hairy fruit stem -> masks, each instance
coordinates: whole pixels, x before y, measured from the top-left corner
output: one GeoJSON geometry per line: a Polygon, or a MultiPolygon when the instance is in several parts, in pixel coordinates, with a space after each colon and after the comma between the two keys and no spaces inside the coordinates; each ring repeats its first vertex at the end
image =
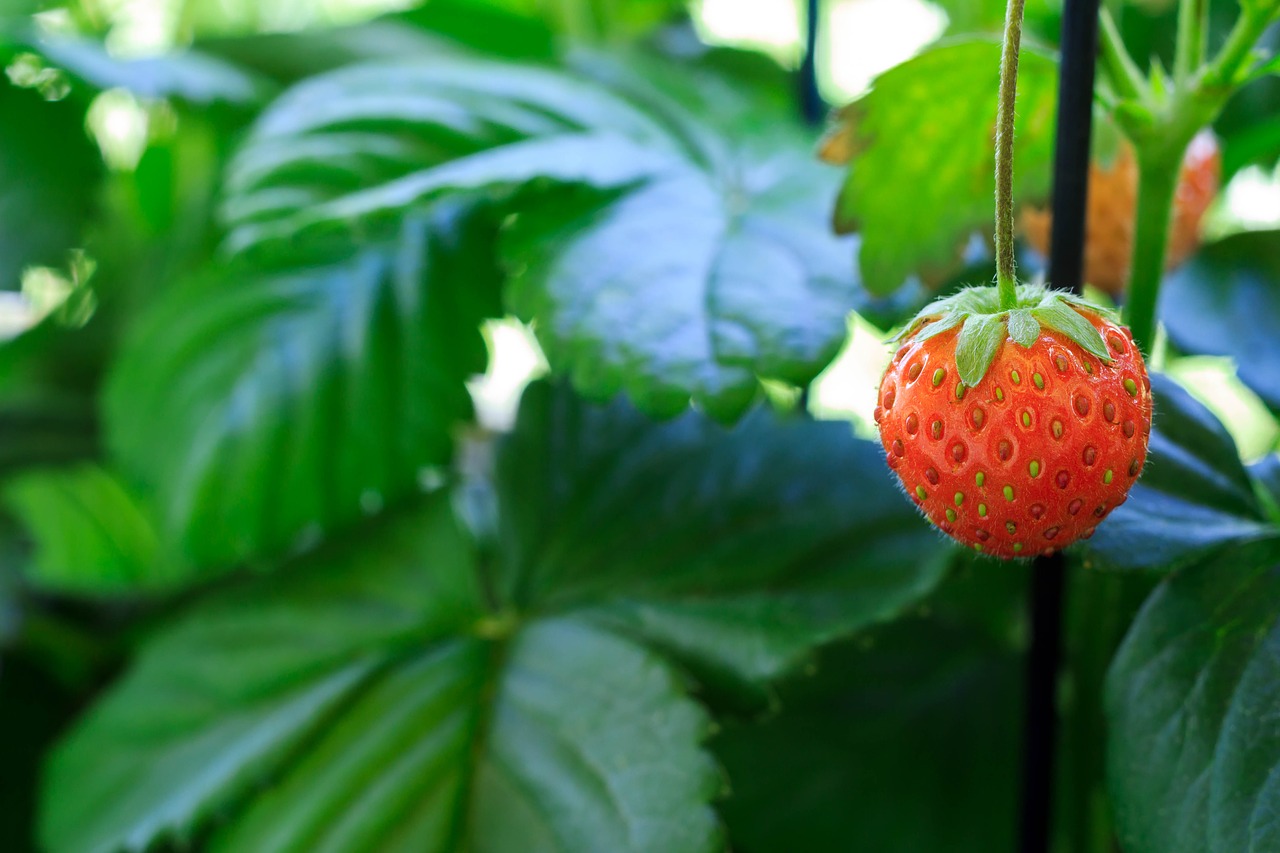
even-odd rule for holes
{"type": "Polygon", "coordinates": [[[1016,307],[1017,299],[1014,249],[1013,172],[1013,156],[1017,78],[1024,0],[1009,0],[1007,7],[1002,52],[995,143],[996,210],[995,237],[997,276],[1001,307],[1006,310],[1016,307]]]}

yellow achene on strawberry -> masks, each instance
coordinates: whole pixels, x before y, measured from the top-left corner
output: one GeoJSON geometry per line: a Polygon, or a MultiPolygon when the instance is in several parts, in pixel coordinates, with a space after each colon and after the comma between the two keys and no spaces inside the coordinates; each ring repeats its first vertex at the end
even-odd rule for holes
{"type": "Polygon", "coordinates": [[[1152,414],[1150,384],[1141,353],[1130,334],[1102,310],[1068,294],[1025,285],[1019,288],[1017,309],[999,310],[996,288],[971,288],[925,309],[907,329],[881,383],[875,416],[888,463],[907,493],[933,524],[965,546],[1006,559],[1047,554],[1091,535],[1099,522],[1124,501],[1145,464],[1152,414]]]}
{"type": "MultiPolygon", "coordinates": [[[[1133,145],[1119,138],[1116,151],[1109,163],[1095,162],[1090,167],[1086,220],[1085,261],[1084,281],[1115,296],[1122,293],[1128,281],[1134,241],[1138,182],[1138,167],[1133,145]]],[[[1200,245],[1201,223],[1205,213],[1218,194],[1221,178],[1221,153],[1213,131],[1203,130],[1193,139],[1184,156],[1177,185],[1166,253],[1166,266],[1171,269],[1189,258],[1200,245]]],[[[1049,254],[1052,215],[1047,208],[1025,205],[1020,212],[1020,228],[1028,243],[1045,255],[1049,254]]]]}

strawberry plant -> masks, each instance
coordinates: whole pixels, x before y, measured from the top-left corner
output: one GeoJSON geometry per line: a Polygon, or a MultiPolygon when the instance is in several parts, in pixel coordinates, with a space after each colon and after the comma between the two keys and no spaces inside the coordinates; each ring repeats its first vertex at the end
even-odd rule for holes
{"type": "MultiPolygon", "coordinates": [[[[168,51],[119,52],[135,19],[119,3],[32,0],[0,9],[0,711],[0,847],[18,851],[270,850],[679,853],[812,850],[1223,853],[1279,851],[1280,759],[1280,237],[1235,206],[1280,160],[1276,0],[1139,6],[939,0],[944,32],[812,127],[814,84],[750,48],[711,44],[710,4],[440,0],[366,19],[319,20],[345,4],[174,4],[168,51]]],[[[819,36],[839,22],[830,5],[814,4],[819,36]]],[[[828,60],[810,44],[804,75],[828,60]]]]}

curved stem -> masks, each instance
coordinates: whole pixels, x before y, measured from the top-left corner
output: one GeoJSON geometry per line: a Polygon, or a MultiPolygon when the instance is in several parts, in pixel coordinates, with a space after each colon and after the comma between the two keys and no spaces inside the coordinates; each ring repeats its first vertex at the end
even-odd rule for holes
{"type": "Polygon", "coordinates": [[[1100,14],[1100,54],[1109,79],[1116,92],[1123,99],[1140,100],[1144,97],[1146,82],[1141,71],[1127,50],[1117,26],[1108,10],[1104,8],[1100,14]]]}
{"type": "Polygon", "coordinates": [[[1177,30],[1174,73],[1177,84],[1182,85],[1204,64],[1208,21],[1208,0],[1180,0],[1177,22],[1177,30]]]}
{"type": "Polygon", "coordinates": [[[1147,157],[1139,149],[1139,182],[1133,252],[1126,319],[1136,341],[1144,353],[1150,354],[1150,347],[1154,343],[1156,306],[1159,289],[1164,272],[1171,212],[1176,188],[1181,150],[1177,158],[1147,157]]]}
{"type": "Polygon", "coordinates": [[[996,156],[996,220],[995,237],[998,287],[1002,310],[1016,307],[1016,282],[1013,231],[1014,216],[1012,184],[1016,89],[1024,0],[1009,0],[1006,15],[1000,75],[999,96],[995,142],[996,156]]]}

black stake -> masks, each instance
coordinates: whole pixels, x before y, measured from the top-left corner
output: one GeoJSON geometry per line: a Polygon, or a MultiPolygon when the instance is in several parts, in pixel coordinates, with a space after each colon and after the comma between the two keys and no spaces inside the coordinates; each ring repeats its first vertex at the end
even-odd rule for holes
{"type": "Polygon", "coordinates": [[[820,12],[818,0],[807,0],[805,50],[799,70],[799,99],[802,118],[809,124],[817,124],[822,121],[826,110],[817,81],[817,44],[820,12]]]}
{"type": "MultiPolygon", "coordinates": [[[[1055,287],[1079,293],[1082,289],[1085,223],[1095,69],[1098,40],[1099,0],[1064,0],[1053,183],[1053,213],[1049,282],[1055,287]]],[[[1050,850],[1058,721],[1056,692],[1062,656],[1062,630],[1065,590],[1065,560],[1060,553],[1034,560],[1030,594],[1031,638],[1026,674],[1021,853],[1046,853],[1050,850]]]]}

